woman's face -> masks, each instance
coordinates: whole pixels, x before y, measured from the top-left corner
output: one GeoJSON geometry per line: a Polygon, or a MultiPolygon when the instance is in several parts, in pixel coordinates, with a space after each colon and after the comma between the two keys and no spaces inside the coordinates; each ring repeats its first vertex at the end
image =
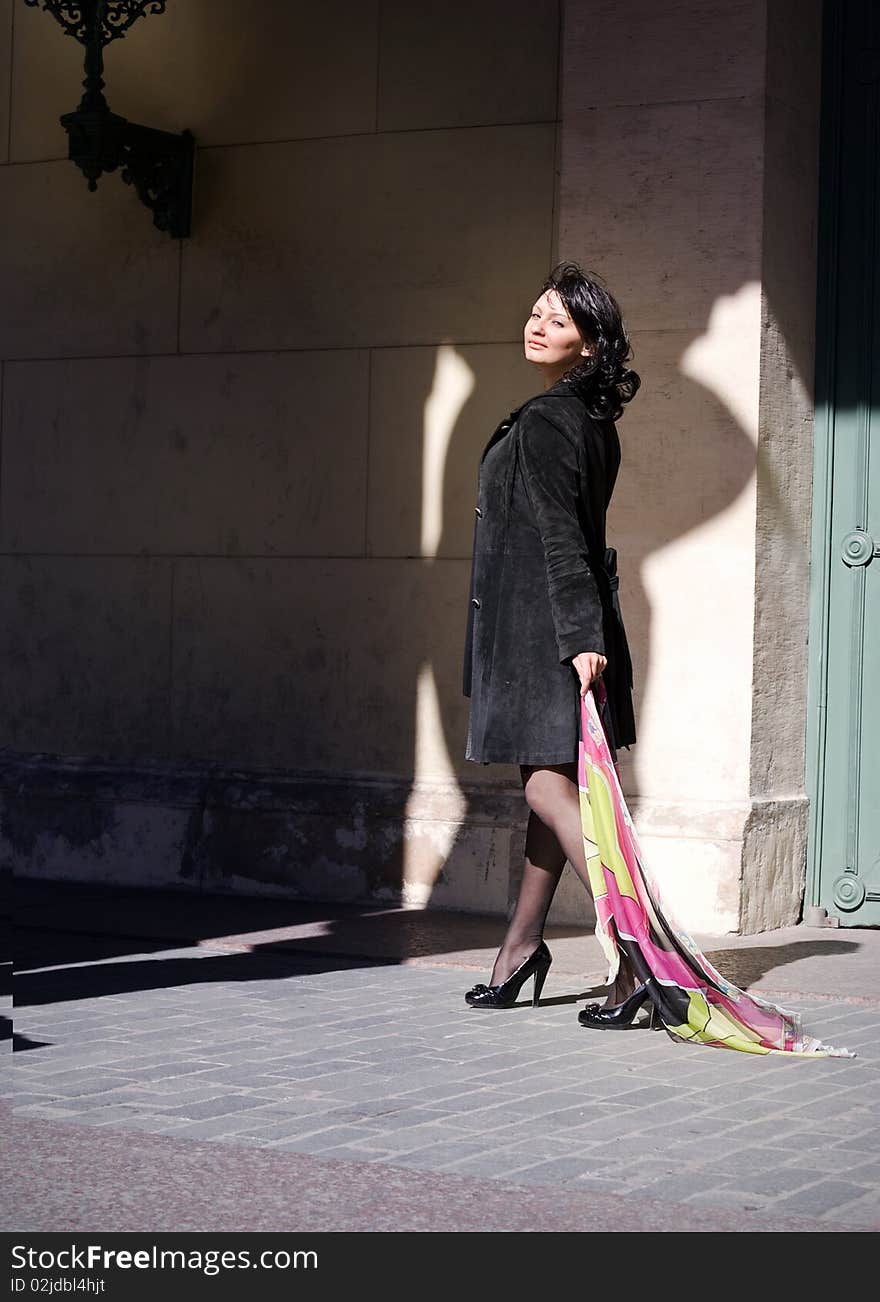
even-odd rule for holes
{"type": "Polygon", "coordinates": [[[541,295],[534,305],[524,327],[525,359],[545,369],[545,373],[560,376],[583,356],[588,355],[589,350],[556,291],[550,290],[541,295]]]}

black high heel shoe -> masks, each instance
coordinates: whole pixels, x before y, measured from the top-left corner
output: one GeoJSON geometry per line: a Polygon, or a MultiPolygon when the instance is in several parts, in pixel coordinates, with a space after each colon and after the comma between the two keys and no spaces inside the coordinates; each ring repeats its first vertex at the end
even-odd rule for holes
{"type": "MultiPolygon", "coordinates": [[[[597,1029],[625,1029],[631,1025],[640,1009],[650,995],[649,982],[644,982],[619,1004],[604,1008],[597,1004],[589,1005],[578,1014],[578,1021],[581,1026],[597,1029]]],[[[652,1002],[650,1026],[654,1027],[657,1021],[656,1008],[652,1002]]]]}
{"type": "Polygon", "coordinates": [[[514,1005],[525,982],[534,974],[534,986],[532,1002],[533,1007],[537,1006],[544,983],[552,961],[552,957],[546,944],[543,940],[533,953],[525,959],[503,983],[491,986],[479,983],[465,994],[465,1001],[470,1007],[483,1008],[507,1008],[514,1005]]]}

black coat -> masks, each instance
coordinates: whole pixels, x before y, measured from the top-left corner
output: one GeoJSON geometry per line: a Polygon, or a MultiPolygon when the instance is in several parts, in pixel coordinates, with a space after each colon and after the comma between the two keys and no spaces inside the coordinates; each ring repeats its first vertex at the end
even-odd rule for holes
{"type": "Polygon", "coordinates": [[[496,429],[482,454],[479,469],[470,594],[464,656],[463,693],[471,699],[466,758],[483,763],[555,764],[575,761],[578,753],[580,680],[571,658],[586,650],[608,656],[603,678],[609,697],[611,744],[620,748],[636,741],[632,702],[632,668],[617,597],[616,552],[605,544],[605,520],[620,462],[620,446],[614,422],[591,419],[581,398],[565,384],[558,384],[514,410],[496,429]]]}

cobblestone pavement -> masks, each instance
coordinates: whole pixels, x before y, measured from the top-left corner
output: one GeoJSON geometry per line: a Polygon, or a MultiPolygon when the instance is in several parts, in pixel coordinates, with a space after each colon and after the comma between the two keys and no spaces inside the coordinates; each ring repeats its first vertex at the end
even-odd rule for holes
{"type": "Polygon", "coordinates": [[[880,1088],[880,1002],[816,998],[797,1003],[813,1033],[858,1052],[856,1060],[762,1058],[679,1044],[640,1025],[626,1032],[592,1032],[577,1026],[577,1000],[587,993],[569,974],[550,975],[540,1007],[490,1012],[466,1009],[462,996],[476,974],[447,965],[375,963],[318,955],[234,953],[204,944],[172,949],[155,943],[143,954],[80,937],[69,956],[57,936],[44,938],[44,955],[16,977],[16,1048],[3,1092],[19,1116],[126,1133],[135,1132],[390,1167],[592,1195],[626,1195],[628,1209],[641,1197],[681,1208],[683,1228],[701,1207],[727,1213],[735,1230],[738,1216],[800,1217],[835,1228],[867,1229],[880,1222],[880,1129],[875,1125],[880,1088]]]}

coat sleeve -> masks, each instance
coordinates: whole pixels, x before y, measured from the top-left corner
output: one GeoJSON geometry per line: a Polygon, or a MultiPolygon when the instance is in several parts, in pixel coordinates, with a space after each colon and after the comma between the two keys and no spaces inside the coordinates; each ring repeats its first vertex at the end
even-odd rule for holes
{"type": "Polygon", "coordinates": [[[588,549],[578,513],[580,493],[580,473],[575,445],[565,432],[537,410],[527,408],[519,422],[518,453],[525,486],[543,545],[551,609],[560,661],[565,662],[581,652],[598,652],[604,655],[603,613],[596,580],[588,562],[588,549]]]}

